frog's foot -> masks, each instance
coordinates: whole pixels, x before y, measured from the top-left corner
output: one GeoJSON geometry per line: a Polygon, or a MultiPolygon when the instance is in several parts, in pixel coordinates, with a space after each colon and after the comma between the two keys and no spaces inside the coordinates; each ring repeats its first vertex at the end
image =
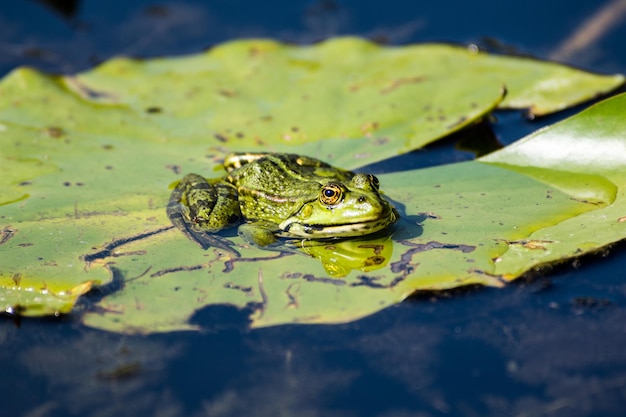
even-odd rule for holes
{"type": "Polygon", "coordinates": [[[278,238],[274,235],[274,231],[277,225],[266,222],[256,222],[254,223],[245,223],[239,226],[238,233],[241,238],[248,243],[255,245],[262,248],[267,248],[269,249],[273,247],[278,243],[278,238]]]}

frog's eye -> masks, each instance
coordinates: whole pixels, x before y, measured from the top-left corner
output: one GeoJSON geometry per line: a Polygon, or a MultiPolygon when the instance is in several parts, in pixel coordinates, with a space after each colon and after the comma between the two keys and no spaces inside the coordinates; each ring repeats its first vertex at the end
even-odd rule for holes
{"type": "Polygon", "coordinates": [[[331,183],[324,186],[321,191],[319,199],[322,204],[330,206],[336,204],[340,201],[342,197],[342,190],[340,186],[336,184],[331,183]]]}

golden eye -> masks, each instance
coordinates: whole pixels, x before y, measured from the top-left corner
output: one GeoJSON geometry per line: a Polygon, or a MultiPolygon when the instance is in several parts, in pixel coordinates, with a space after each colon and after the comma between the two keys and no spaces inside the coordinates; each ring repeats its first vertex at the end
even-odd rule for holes
{"type": "Polygon", "coordinates": [[[341,201],[342,195],[342,190],[340,186],[336,184],[331,183],[324,186],[321,191],[319,199],[322,204],[330,206],[336,204],[341,201]]]}

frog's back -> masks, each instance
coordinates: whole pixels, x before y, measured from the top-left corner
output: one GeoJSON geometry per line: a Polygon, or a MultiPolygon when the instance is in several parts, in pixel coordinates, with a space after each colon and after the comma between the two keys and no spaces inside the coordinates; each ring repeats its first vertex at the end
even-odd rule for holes
{"type": "Polygon", "coordinates": [[[301,207],[304,202],[318,199],[320,187],[331,180],[340,181],[350,180],[354,175],[352,172],[341,170],[316,159],[292,154],[262,154],[255,158],[253,153],[249,161],[245,162],[230,170],[226,180],[237,187],[240,205],[243,214],[247,219],[268,220],[277,222],[290,216],[301,207]]]}

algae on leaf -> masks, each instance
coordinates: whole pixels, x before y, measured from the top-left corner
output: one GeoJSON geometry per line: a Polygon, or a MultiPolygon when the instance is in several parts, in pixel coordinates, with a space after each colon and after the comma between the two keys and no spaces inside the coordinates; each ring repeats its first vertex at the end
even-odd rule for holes
{"type": "MultiPolygon", "coordinates": [[[[186,57],[148,60],[114,59],[86,73],[69,76],[49,76],[27,68],[17,69],[0,82],[0,297],[3,310],[28,315],[68,313],[79,295],[114,278],[122,280],[124,289],[101,300],[99,313],[85,316],[87,324],[116,331],[150,332],[189,328],[187,321],[195,310],[210,304],[228,303],[253,309],[255,326],[297,322],[336,322],[356,319],[399,301],[418,288],[447,288],[472,282],[500,285],[510,277],[491,261],[512,252],[510,247],[547,227],[614,205],[611,196],[620,194],[622,185],[599,170],[585,176],[589,183],[572,201],[567,181],[539,182],[509,168],[479,162],[381,176],[384,191],[404,209],[402,222],[395,227],[391,247],[370,242],[364,245],[381,249],[380,269],[370,268],[372,253],[336,272],[328,261],[335,258],[328,247],[310,253],[316,257],[275,253],[247,247],[236,237],[230,238],[242,255],[239,259],[220,249],[201,250],[170,225],[165,212],[170,185],[190,171],[212,177],[225,152],[236,150],[292,152],[311,155],[349,169],[409,151],[475,122],[500,105],[546,85],[557,73],[566,80],[590,80],[573,92],[570,81],[550,84],[550,98],[538,93],[517,103],[554,110],[606,92],[623,83],[623,76],[600,76],[537,61],[523,63],[528,72],[510,73],[520,58],[491,57],[448,45],[385,47],[354,38],[341,38],[301,48],[264,40],[237,41],[218,46],[205,53],[186,57]],[[532,219],[522,218],[513,208],[535,200],[540,208],[532,219]],[[490,234],[477,227],[476,216],[491,211],[490,234]],[[585,192],[592,192],[595,199],[580,198],[585,192]],[[502,103],[505,85],[510,93],[502,103]],[[438,264],[456,267],[445,271],[438,264]]],[[[531,167],[535,170],[553,170],[551,164],[531,167]]],[[[354,249],[346,242],[340,253],[351,253],[354,249]]],[[[521,261],[514,266],[520,270],[529,267],[521,261]]],[[[611,113],[608,123],[619,123],[611,113]]]]}

